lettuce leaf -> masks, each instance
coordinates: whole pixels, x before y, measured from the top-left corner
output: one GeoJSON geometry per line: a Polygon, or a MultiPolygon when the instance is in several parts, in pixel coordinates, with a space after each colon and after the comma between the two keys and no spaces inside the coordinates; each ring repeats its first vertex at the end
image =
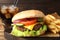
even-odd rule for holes
{"type": "Polygon", "coordinates": [[[46,31],[47,30],[47,26],[45,25],[43,25],[40,29],[36,31],[34,30],[29,31],[27,28],[27,30],[23,32],[19,30],[18,30],[16,26],[13,27],[11,34],[18,37],[24,36],[22,37],[31,36],[37,36],[41,34],[41,32],[46,31]]]}
{"type": "Polygon", "coordinates": [[[43,25],[36,33],[37,36],[41,34],[41,32],[47,31],[47,26],[45,25],[43,25]]]}

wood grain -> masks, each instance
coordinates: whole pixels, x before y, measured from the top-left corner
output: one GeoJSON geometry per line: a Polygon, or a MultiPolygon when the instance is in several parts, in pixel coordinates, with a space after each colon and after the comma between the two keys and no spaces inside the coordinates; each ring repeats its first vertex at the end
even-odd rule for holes
{"type": "Polygon", "coordinates": [[[0,19],[0,40],[6,40],[4,36],[4,27],[2,21],[2,19],[0,19]]]}

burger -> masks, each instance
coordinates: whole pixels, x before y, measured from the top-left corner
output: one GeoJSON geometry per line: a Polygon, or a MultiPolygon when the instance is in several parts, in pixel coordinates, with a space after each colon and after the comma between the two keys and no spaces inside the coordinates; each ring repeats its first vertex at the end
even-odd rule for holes
{"type": "Polygon", "coordinates": [[[33,36],[31,37],[39,36],[43,34],[47,31],[47,28],[46,23],[45,25],[43,19],[45,15],[44,15],[42,11],[36,10],[26,10],[21,12],[20,12],[13,16],[12,20],[12,24],[10,25],[12,25],[12,29],[11,34],[18,37],[30,37],[33,36]]]}

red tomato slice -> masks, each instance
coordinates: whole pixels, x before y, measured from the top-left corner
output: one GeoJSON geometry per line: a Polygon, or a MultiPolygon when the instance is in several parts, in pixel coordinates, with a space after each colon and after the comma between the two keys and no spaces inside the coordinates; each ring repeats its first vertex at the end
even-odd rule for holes
{"type": "Polygon", "coordinates": [[[13,23],[21,23],[25,25],[30,25],[36,23],[37,19],[36,21],[36,18],[31,18],[27,19],[17,20],[13,23]]]}

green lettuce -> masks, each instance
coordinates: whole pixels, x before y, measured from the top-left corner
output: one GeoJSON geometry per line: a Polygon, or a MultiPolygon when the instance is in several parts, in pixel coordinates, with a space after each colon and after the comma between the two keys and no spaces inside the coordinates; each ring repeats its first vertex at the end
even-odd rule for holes
{"type": "Polygon", "coordinates": [[[47,26],[45,25],[44,25],[38,30],[37,31],[33,30],[29,31],[27,28],[27,30],[23,32],[17,29],[16,25],[15,25],[12,30],[11,34],[18,37],[24,36],[22,37],[31,36],[37,36],[41,34],[41,32],[43,32],[47,30],[47,26]]]}

